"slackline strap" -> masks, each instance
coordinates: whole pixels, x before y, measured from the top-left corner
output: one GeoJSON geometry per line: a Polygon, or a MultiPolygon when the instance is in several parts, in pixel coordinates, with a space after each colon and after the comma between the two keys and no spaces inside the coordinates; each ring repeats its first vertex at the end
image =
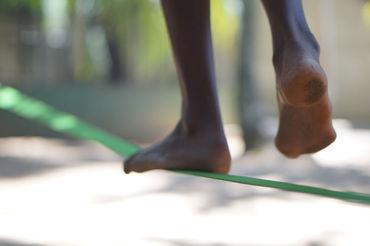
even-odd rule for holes
{"type": "MultiPolygon", "coordinates": [[[[140,148],[130,143],[80,120],[76,117],[70,114],[59,111],[43,102],[25,95],[11,87],[0,87],[0,108],[24,118],[40,123],[55,131],[75,137],[79,139],[96,141],[122,156],[128,156],[137,152],[140,148]]],[[[174,172],[195,176],[243,184],[257,186],[273,188],[287,191],[310,194],[370,205],[370,194],[366,194],[354,192],[348,192],[332,190],[318,187],[297,184],[249,177],[211,173],[195,171],[178,170],[174,172]]]]}

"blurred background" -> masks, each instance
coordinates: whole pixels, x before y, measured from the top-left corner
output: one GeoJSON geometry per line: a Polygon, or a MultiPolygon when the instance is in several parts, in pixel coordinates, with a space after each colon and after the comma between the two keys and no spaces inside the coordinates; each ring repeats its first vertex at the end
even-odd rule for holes
{"type": "MultiPolygon", "coordinates": [[[[74,113],[91,122],[118,135],[143,141],[150,141],[161,136],[176,123],[179,116],[179,90],[170,47],[159,2],[154,0],[107,0],[91,0],[87,1],[71,0],[45,1],[39,0],[5,0],[0,2],[0,31],[2,39],[0,43],[0,80],[3,85],[15,86],[64,110],[74,113]],[[157,110],[163,112],[158,118],[157,110]],[[148,111],[148,107],[157,109],[148,111]]],[[[259,1],[225,0],[212,1],[212,22],[218,82],[225,124],[249,124],[250,118],[258,121],[263,117],[276,117],[274,74],[271,62],[271,39],[267,19],[259,1]]],[[[368,81],[370,71],[367,67],[370,57],[368,43],[370,39],[370,11],[367,2],[359,1],[304,1],[308,21],[322,48],[321,62],[328,74],[335,117],[344,118],[363,124],[370,124],[370,112],[365,105],[370,105],[370,99],[367,95],[370,88],[368,81]]],[[[0,135],[27,134],[47,135],[46,130],[14,123],[14,119],[1,115],[2,121],[0,135]]]]}
{"type": "MultiPolygon", "coordinates": [[[[288,194],[278,191],[214,182],[157,171],[148,174],[124,176],[121,172],[121,158],[95,143],[74,140],[0,109],[0,245],[297,245],[366,245],[370,243],[366,230],[370,224],[370,212],[368,207],[314,197],[288,194]]],[[[159,2],[155,0],[0,0],[0,84],[14,87],[114,134],[144,146],[162,138],[174,127],[180,115],[180,95],[170,46],[159,2]]],[[[288,160],[276,151],[272,143],[277,127],[277,106],[275,100],[275,81],[272,63],[271,37],[267,19],[260,2],[256,0],[212,0],[212,24],[218,86],[226,132],[234,160],[233,173],[370,193],[370,68],[370,3],[362,0],[339,0],[303,1],[308,21],[321,46],[321,62],[328,76],[338,139],[334,144],[320,153],[295,160],[288,160]]]]}

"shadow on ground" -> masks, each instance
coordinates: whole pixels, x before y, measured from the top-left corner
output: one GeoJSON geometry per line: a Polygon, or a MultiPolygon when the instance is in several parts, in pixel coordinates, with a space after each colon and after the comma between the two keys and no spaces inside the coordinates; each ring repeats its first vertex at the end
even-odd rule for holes
{"type": "MultiPolygon", "coordinates": [[[[313,185],[332,189],[370,193],[370,170],[362,168],[353,168],[349,166],[332,167],[322,166],[309,157],[305,157],[292,161],[283,157],[271,146],[267,145],[262,150],[249,153],[235,162],[233,166],[232,174],[277,180],[309,185],[313,185]]],[[[83,165],[92,166],[97,164],[101,165],[106,161],[119,163],[119,158],[113,154],[107,154],[107,150],[88,143],[59,140],[35,139],[30,142],[23,139],[17,140],[1,140],[0,145],[7,147],[0,151],[0,178],[7,179],[30,177],[65,168],[81,167],[83,165]],[[19,149],[15,150],[8,147],[12,144],[19,149]],[[35,148],[31,152],[29,148],[35,148]],[[23,149],[27,149],[25,154],[23,149]]],[[[231,183],[190,176],[162,171],[155,171],[165,174],[165,186],[154,186],[143,191],[122,196],[101,195],[93,202],[102,203],[113,203],[155,193],[190,194],[202,196],[204,203],[199,206],[200,212],[205,212],[222,207],[226,207],[240,200],[249,200],[264,197],[286,200],[292,198],[292,193],[271,189],[231,183]]]]}
{"type": "Polygon", "coordinates": [[[0,246],[42,246],[42,244],[32,244],[20,242],[18,242],[14,240],[2,239],[0,237],[0,246]]]}
{"type": "Polygon", "coordinates": [[[56,139],[28,138],[7,138],[3,139],[0,139],[0,179],[9,179],[31,177],[37,175],[44,174],[65,168],[73,168],[83,165],[87,166],[101,164],[107,161],[120,161],[120,158],[111,152],[96,144],[79,141],[56,139]]]}
{"type": "MultiPolygon", "coordinates": [[[[250,153],[235,162],[232,174],[251,177],[264,178],[295,183],[322,187],[337,190],[370,193],[370,173],[367,169],[344,167],[328,167],[320,165],[309,157],[305,157],[295,160],[289,160],[281,156],[277,153],[267,153],[256,152],[250,153]]],[[[294,193],[272,189],[232,183],[190,176],[174,173],[168,173],[166,176],[167,184],[159,188],[148,189],[142,192],[123,197],[100,197],[96,202],[109,203],[131,199],[142,196],[155,193],[190,194],[197,194],[203,197],[202,201],[205,203],[198,207],[200,212],[210,212],[211,210],[232,205],[235,202],[242,200],[251,200],[263,197],[281,200],[293,199],[294,193]]]]}
{"type": "Polygon", "coordinates": [[[19,178],[36,175],[52,171],[59,168],[63,167],[63,165],[47,162],[44,160],[32,160],[25,158],[4,157],[0,157],[0,178],[8,178],[10,179],[19,178]]]}
{"type": "MultiPolygon", "coordinates": [[[[182,241],[178,240],[177,241],[173,240],[167,240],[159,238],[148,238],[146,239],[155,242],[161,243],[165,243],[165,245],[178,246],[195,246],[193,245],[202,246],[228,246],[225,244],[214,243],[208,244],[204,244],[197,242],[198,243],[182,241]]],[[[233,245],[236,246],[238,245],[233,245]]]]}
{"type": "MultiPolygon", "coordinates": [[[[266,178],[276,180],[308,185],[313,185],[337,190],[348,191],[353,191],[365,193],[370,193],[370,177],[367,172],[355,168],[335,167],[324,167],[319,165],[309,158],[304,162],[299,160],[295,162],[289,161],[282,161],[285,159],[280,159],[274,163],[254,163],[248,161],[249,157],[244,157],[236,163],[237,167],[233,169],[233,174],[245,176],[266,178]]],[[[198,193],[203,196],[203,203],[199,208],[199,212],[209,212],[213,209],[217,209],[221,207],[231,206],[235,202],[242,200],[251,200],[263,197],[285,200],[291,198],[294,193],[267,188],[260,188],[252,186],[232,183],[190,176],[185,176],[181,174],[172,173],[167,176],[167,183],[162,187],[148,190],[123,197],[112,197],[107,196],[98,198],[97,202],[106,203],[116,202],[155,193],[190,194],[198,193]],[[234,192],[236,187],[239,192],[234,192]]]]}

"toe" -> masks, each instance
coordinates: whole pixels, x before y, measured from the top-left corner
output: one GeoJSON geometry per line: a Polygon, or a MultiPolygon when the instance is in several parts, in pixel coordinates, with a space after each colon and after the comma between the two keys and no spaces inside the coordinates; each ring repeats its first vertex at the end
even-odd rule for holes
{"type": "Polygon", "coordinates": [[[136,154],[134,154],[124,161],[123,165],[123,169],[126,174],[129,174],[132,170],[132,164],[135,158],[136,154]]]}

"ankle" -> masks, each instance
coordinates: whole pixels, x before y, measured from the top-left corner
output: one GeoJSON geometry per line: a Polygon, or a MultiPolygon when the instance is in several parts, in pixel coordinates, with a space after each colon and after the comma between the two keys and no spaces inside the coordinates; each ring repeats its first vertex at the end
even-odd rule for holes
{"type": "Polygon", "coordinates": [[[312,39],[308,40],[297,39],[283,40],[274,43],[274,49],[272,61],[275,68],[279,71],[286,55],[290,59],[292,55],[303,58],[310,58],[317,61],[319,60],[320,52],[320,46],[316,40],[312,35],[312,39]]]}
{"type": "Polygon", "coordinates": [[[182,118],[178,123],[176,127],[176,131],[186,138],[206,138],[210,140],[210,141],[220,139],[226,139],[225,136],[223,127],[222,123],[216,123],[212,121],[197,121],[189,120],[182,118]]]}
{"type": "MultiPolygon", "coordinates": [[[[182,111],[181,118],[178,124],[182,131],[186,136],[195,136],[205,134],[216,134],[223,133],[223,126],[221,117],[220,113],[218,109],[218,101],[209,103],[211,105],[216,105],[212,107],[202,107],[202,105],[197,106],[193,105],[191,107],[187,105],[183,105],[182,111]]],[[[203,102],[203,106],[208,104],[205,102],[203,102]]]]}

